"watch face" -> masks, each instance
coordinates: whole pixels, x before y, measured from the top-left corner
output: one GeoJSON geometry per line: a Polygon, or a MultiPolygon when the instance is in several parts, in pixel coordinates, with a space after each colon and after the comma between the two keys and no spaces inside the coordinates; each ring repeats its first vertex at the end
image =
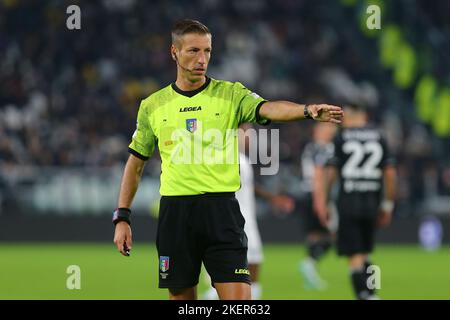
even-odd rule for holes
{"type": "Polygon", "coordinates": [[[308,105],[305,105],[304,108],[304,117],[307,118],[312,118],[312,117],[309,112],[308,105]]]}

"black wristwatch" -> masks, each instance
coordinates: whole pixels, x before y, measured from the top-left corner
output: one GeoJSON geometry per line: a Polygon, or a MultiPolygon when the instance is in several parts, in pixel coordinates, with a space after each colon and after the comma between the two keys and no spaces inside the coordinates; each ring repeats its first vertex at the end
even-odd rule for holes
{"type": "Polygon", "coordinates": [[[112,221],[115,226],[119,221],[124,221],[131,225],[131,220],[130,218],[131,214],[131,210],[128,208],[118,208],[113,212],[113,216],[112,221]]]}
{"type": "Polygon", "coordinates": [[[304,105],[304,115],[305,119],[313,119],[313,118],[309,112],[308,107],[308,105],[304,105]]]}

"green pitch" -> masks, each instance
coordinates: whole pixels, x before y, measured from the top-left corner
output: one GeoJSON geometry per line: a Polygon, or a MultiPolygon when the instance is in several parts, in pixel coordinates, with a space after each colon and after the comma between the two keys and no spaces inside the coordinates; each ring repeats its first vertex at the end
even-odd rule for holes
{"type": "MultiPolygon", "coordinates": [[[[158,261],[154,244],[135,244],[131,257],[127,258],[118,254],[113,244],[9,244],[1,243],[0,248],[0,299],[167,299],[167,290],[157,289],[158,261]],[[80,280],[81,289],[67,290],[67,279],[72,275],[67,273],[67,268],[71,265],[79,265],[81,273],[80,280]]],[[[381,289],[378,293],[382,299],[450,299],[450,247],[445,247],[436,252],[426,252],[416,246],[379,246],[372,259],[381,269],[381,289]]],[[[305,255],[304,247],[295,245],[264,245],[265,259],[261,275],[264,299],[353,299],[345,258],[338,258],[332,251],[320,262],[320,272],[328,284],[328,289],[318,292],[304,289],[302,279],[298,271],[298,260],[305,255]]],[[[205,281],[200,279],[200,293],[206,289],[205,281]]]]}

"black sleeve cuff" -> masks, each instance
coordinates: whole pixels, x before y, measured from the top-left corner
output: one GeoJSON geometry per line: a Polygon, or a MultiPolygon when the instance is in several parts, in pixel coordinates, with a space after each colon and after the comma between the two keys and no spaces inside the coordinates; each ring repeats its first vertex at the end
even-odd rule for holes
{"type": "Polygon", "coordinates": [[[146,161],[150,158],[149,157],[142,155],[133,149],[129,148],[128,147],[128,152],[131,154],[144,161],[146,161]]]}
{"type": "Polygon", "coordinates": [[[256,122],[261,125],[263,125],[265,126],[270,124],[272,120],[266,119],[261,118],[260,113],[260,109],[263,104],[268,101],[264,100],[266,101],[262,101],[257,105],[255,113],[256,117],[256,122]]]}

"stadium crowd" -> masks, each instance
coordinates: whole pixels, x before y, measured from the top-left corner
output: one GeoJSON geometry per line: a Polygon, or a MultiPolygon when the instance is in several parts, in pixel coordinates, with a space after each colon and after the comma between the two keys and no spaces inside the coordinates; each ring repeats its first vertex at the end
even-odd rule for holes
{"type": "MultiPolygon", "coordinates": [[[[241,82],[267,99],[284,98],[301,102],[336,102],[343,98],[361,101],[370,106],[372,113],[385,130],[390,146],[398,159],[400,179],[399,200],[411,208],[436,195],[450,195],[450,138],[437,138],[429,127],[415,118],[412,92],[398,89],[392,84],[390,73],[380,66],[376,42],[361,33],[353,10],[337,2],[246,0],[221,1],[217,0],[149,1],[124,0],[76,1],[81,9],[81,30],[67,30],[66,25],[66,7],[74,1],[0,1],[0,189],[8,185],[8,172],[19,166],[66,166],[70,167],[93,166],[103,167],[124,163],[140,99],[175,80],[175,67],[169,55],[170,39],[168,30],[174,21],[182,17],[193,17],[203,21],[214,33],[213,59],[209,74],[213,77],[241,82]]],[[[446,13],[450,12],[450,2],[439,1],[433,6],[426,1],[389,3],[390,18],[406,29],[416,47],[430,46],[434,55],[429,63],[434,74],[441,82],[449,81],[450,69],[450,29],[446,13]]],[[[280,156],[284,165],[297,169],[303,147],[311,137],[311,132],[303,126],[291,124],[272,124],[273,129],[282,126],[280,156]]]]}

